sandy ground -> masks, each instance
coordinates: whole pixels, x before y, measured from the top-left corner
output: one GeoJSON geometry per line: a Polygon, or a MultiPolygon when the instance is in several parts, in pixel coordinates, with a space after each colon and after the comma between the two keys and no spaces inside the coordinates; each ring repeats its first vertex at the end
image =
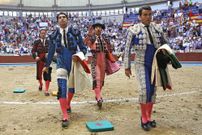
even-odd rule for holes
{"type": "MultiPolygon", "coordinates": [[[[201,135],[202,129],[202,85],[201,81],[202,75],[202,67],[186,67],[176,70],[169,67],[173,85],[173,90],[168,90],[164,91],[159,87],[157,94],[158,94],[157,103],[154,107],[153,117],[157,122],[157,127],[148,132],[143,131],[140,127],[140,113],[139,104],[137,103],[138,91],[137,82],[135,76],[130,79],[125,77],[123,69],[113,75],[106,77],[106,81],[103,90],[103,95],[104,101],[102,110],[98,110],[96,103],[90,101],[94,101],[94,94],[91,90],[79,91],[76,93],[73,100],[72,111],[70,118],[70,126],[66,129],[61,129],[61,114],[59,104],[54,96],[45,97],[43,93],[38,91],[38,84],[35,78],[35,66],[28,66],[24,67],[0,67],[0,135],[79,135],[147,135],[201,135]],[[94,133],[89,132],[85,125],[87,121],[103,120],[104,119],[111,121],[114,126],[114,131],[94,133]],[[25,88],[27,92],[20,94],[16,94],[12,92],[15,88],[25,88]],[[82,101],[88,101],[87,103],[82,101]]],[[[50,91],[57,90],[57,86],[55,74],[55,68],[53,74],[53,80],[50,87],[50,91]]]]}

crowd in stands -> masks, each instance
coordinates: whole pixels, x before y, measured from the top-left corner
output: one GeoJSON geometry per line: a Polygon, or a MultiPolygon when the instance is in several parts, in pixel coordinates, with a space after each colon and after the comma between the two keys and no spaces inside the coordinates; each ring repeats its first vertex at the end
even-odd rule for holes
{"type": "MultiPolygon", "coordinates": [[[[185,52],[188,51],[195,51],[198,49],[202,49],[202,21],[200,24],[195,20],[191,20],[190,14],[202,15],[202,3],[198,4],[180,5],[178,9],[174,9],[171,7],[165,10],[154,10],[154,21],[162,25],[169,39],[170,45],[173,49],[185,52]]],[[[52,18],[44,16],[37,17],[33,17],[32,15],[25,17],[0,17],[0,53],[9,54],[19,54],[17,55],[25,54],[29,55],[31,50],[33,41],[38,38],[39,30],[41,26],[40,22],[44,22],[47,24],[48,34],[50,34],[56,27],[56,18],[52,18]]],[[[110,37],[112,45],[114,46],[114,52],[116,53],[123,52],[127,33],[127,28],[122,28],[122,22],[116,22],[114,19],[113,21],[105,22],[106,27],[105,32],[110,37]]],[[[70,15],[69,19],[74,25],[74,26],[81,30],[83,38],[85,36],[88,30],[88,27],[92,24],[97,20],[102,18],[91,18],[87,17],[81,18],[75,15],[70,15]]]]}
{"type": "Polygon", "coordinates": [[[178,50],[184,52],[197,51],[198,49],[202,49],[202,2],[201,4],[197,3],[194,4],[185,2],[182,6],[181,2],[178,9],[173,9],[171,8],[167,10],[155,11],[155,15],[156,21],[160,23],[165,29],[166,34],[167,32],[167,36],[169,39],[170,45],[174,50],[178,50]],[[195,16],[197,20],[192,19],[192,16],[195,16]]]}
{"type": "Polygon", "coordinates": [[[48,26],[49,27],[47,27],[49,31],[53,30],[54,23],[52,20],[52,18],[47,18],[46,16],[36,17],[29,16],[27,17],[13,17],[15,18],[7,17],[1,17],[0,20],[0,38],[1,44],[3,44],[5,45],[1,47],[1,51],[7,53],[18,53],[20,54],[22,52],[26,53],[30,53],[30,49],[31,51],[33,41],[38,38],[39,29],[40,29],[39,23],[42,22],[47,22],[48,26]]]}

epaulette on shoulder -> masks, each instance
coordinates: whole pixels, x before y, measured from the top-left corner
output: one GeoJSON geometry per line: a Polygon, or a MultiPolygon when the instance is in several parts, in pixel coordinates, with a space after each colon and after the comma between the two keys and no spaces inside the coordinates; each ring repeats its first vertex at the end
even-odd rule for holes
{"type": "Polygon", "coordinates": [[[73,27],[74,26],[70,25],[68,27],[68,32],[72,32],[73,27]]]}
{"type": "Polygon", "coordinates": [[[102,35],[103,38],[107,39],[108,37],[108,35],[104,33],[102,35]]]}
{"type": "Polygon", "coordinates": [[[134,24],[133,26],[129,27],[129,30],[134,34],[138,34],[139,33],[141,29],[140,30],[140,25],[138,24],[134,24]]]}
{"type": "Polygon", "coordinates": [[[163,31],[163,30],[160,24],[157,24],[153,22],[151,23],[158,32],[162,33],[163,31]]]}
{"type": "Polygon", "coordinates": [[[59,32],[59,28],[56,28],[56,30],[52,32],[49,36],[49,38],[50,40],[56,38],[56,36],[57,36],[59,32]]]}
{"type": "Polygon", "coordinates": [[[48,36],[47,35],[46,40],[50,40],[50,37],[48,36]]]}
{"type": "Polygon", "coordinates": [[[104,33],[103,32],[102,36],[105,41],[110,42],[110,36],[104,33]]]}
{"type": "Polygon", "coordinates": [[[77,25],[72,26],[72,25],[68,28],[70,29],[70,33],[71,33],[76,36],[80,35],[80,31],[77,25]]]}
{"type": "Polygon", "coordinates": [[[39,36],[35,41],[36,41],[40,40],[39,36]]]}
{"type": "Polygon", "coordinates": [[[38,37],[33,43],[33,45],[38,44],[40,43],[40,39],[38,37]]]}

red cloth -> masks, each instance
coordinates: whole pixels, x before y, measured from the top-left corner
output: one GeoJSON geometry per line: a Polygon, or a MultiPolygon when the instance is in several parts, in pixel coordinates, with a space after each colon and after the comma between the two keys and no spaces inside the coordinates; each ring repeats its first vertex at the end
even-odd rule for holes
{"type": "Polygon", "coordinates": [[[106,54],[106,58],[112,62],[113,63],[117,61],[113,55],[113,54],[109,52],[106,54]]]}
{"type": "Polygon", "coordinates": [[[107,59],[106,62],[106,74],[109,75],[110,75],[120,70],[120,65],[119,67],[118,63],[114,62],[114,63],[107,59]]]}
{"type": "Polygon", "coordinates": [[[90,74],[90,67],[89,69],[88,64],[86,60],[81,60],[78,56],[79,60],[79,61],[83,68],[85,72],[90,74]]]}

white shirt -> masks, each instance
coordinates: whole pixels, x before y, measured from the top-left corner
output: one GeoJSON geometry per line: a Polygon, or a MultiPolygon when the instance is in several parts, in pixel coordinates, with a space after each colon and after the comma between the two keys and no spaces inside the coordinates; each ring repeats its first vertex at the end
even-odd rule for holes
{"type": "Polygon", "coordinates": [[[45,45],[46,39],[44,38],[45,39],[40,38],[40,39],[42,43],[44,47],[45,45]],[[44,44],[43,42],[44,39],[44,44]]]}
{"type": "MultiPolygon", "coordinates": [[[[150,37],[149,39],[149,34],[147,30],[146,25],[142,23],[143,29],[145,30],[147,37],[146,35],[146,40],[148,44],[151,44],[150,37]]],[[[150,24],[149,23],[149,28],[153,41],[154,41],[153,33],[151,29],[152,29],[150,24]]]]}
{"type": "MultiPolygon", "coordinates": [[[[68,27],[64,28],[66,29],[60,28],[60,34],[62,35],[61,42],[62,45],[65,46],[63,37],[64,35],[63,36],[63,31],[64,29],[66,34],[68,31],[68,27]]],[[[65,38],[68,38],[66,36],[65,34],[65,38]]]]}

